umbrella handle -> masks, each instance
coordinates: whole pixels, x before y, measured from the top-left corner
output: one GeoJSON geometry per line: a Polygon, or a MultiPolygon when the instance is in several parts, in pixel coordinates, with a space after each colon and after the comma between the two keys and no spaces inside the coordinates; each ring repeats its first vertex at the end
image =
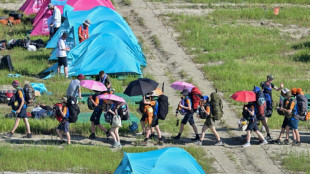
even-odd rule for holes
{"type": "Polygon", "coordinates": [[[164,94],[164,81],[162,87],[162,91],[164,94]]]}

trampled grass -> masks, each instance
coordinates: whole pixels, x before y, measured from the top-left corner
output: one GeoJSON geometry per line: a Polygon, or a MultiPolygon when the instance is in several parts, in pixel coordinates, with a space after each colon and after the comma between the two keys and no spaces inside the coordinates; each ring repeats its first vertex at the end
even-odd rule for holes
{"type": "MultiPolygon", "coordinates": [[[[198,3],[249,3],[266,4],[286,4],[310,4],[310,2],[306,0],[276,0],[278,1],[270,0],[184,0],[185,2],[198,3]]],[[[153,2],[176,2],[176,0],[150,0],[153,2]]]]}
{"type": "MultiPolygon", "coordinates": [[[[171,15],[171,21],[176,29],[180,34],[179,38],[182,44],[186,47],[189,54],[195,55],[194,61],[201,64],[206,64],[203,68],[207,78],[214,82],[214,87],[219,89],[230,102],[235,105],[242,105],[234,101],[228,97],[235,92],[241,90],[252,90],[254,85],[259,86],[260,82],[266,80],[266,76],[270,73],[275,76],[274,84],[279,87],[282,81],[285,87],[289,88],[296,87],[301,87],[306,93],[310,93],[309,82],[309,62],[310,60],[308,42],[309,37],[298,40],[292,39],[288,33],[282,33],[279,29],[262,26],[255,26],[244,23],[239,24],[234,21],[242,18],[226,16],[225,21],[215,19],[218,14],[217,10],[209,16],[199,16],[171,15]],[[222,62],[214,65],[207,65],[211,62],[222,62]]],[[[275,114],[274,114],[269,123],[272,128],[276,128],[280,127],[283,119],[275,114]]],[[[280,92],[273,91],[273,98],[275,102],[274,106],[277,106],[280,92]]]]}
{"type": "Polygon", "coordinates": [[[294,171],[294,173],[301,173],[299,172],[306,173],[310,173],[310,166],[308,165],[310,161],[310,155],[309,151],[295,152],[293,151],[286,155],[285,156],[282,160],[283,167],[287,170],[294,171]]]}
{"type": "MultiPolygon", "coordinates": [[[[0,152],[0,171],[14,171],[18,172],[35,171],[65,172],[90,173],[106,173],[108,174],[113,173],[123,158],[123,153],[125,152],[129,153],[144,152],[158,149],[155,147],[124,147],[119,151],[112,151],[109,147],[99,146],[84,146],[78,145],[61,147],[51,146],[5,146],[1,145],[0,152]]],[[[191,146],[185,148],[197,161],[203,168],[205,172],[213,171],[211,165],[214,159],[206,157],[206,153],[203,148],[191,146]]]]}

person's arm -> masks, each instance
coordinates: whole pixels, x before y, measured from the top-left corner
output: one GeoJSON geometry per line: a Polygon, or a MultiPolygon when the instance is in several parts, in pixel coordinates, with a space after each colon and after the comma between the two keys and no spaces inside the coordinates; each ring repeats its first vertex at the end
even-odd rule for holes
{"type": "Polygon", "coordinates": [[[254,106],[251,106],[252,110],[252,112],[249,108],[245,107],[245,110],[247,110],[251,116],[254,116],[255,113],[254,112],[255,109],[254,106]]]}
{"type": "Polygon", "coordinates": [[[60,108],[59,106],[60,113],[62,117],[65,117],[67,112],[67,107],[65,106],[62,107],[64,108],[60,108]]]}
{"type": "Polygon", "coordinates": [[[81,88],[80,85],[78,89],[79,97],[81,99],[83,99],[81,95],[81,88]]]}
{"type": "Polygon", "coordinates": [[[280,88],[279,88],[275,86],[272,87],[277,91],[279,91],[283,89],[284,87],[283,83],[281,83],[280,86],[280,88]]]}
{"type": "Polygon", "coordinates": [[[191,104],[189,100],[187,98],[185,102],[187,102],[188,106],[188,107],[185,106],[181,104],[181,101],[179,104],[180,107],[182,108],[190,111],[191,109],[191,104]]]}
{"type": "Polygon", "coordinates": [[[204,106],[202,106],[203,112],[208,115],[210,115],[210,107],[208,106],[206,106],[206,110],[204,106]]]}
{"type": "Polygon", "coordinates": [[[105,79],[108,84],[107,87],[108,88],[112,87],[111,86],[111,84],[109,76],[107,75],[106,79],[105,79]]]}
{"type": "Polygon", "coordinates": [[[88,38],[84,38],[87,39],[89,38],[89,27],[87,27],[87,35],[86,33],[87,37],[88,38]]]}
{"type": "Polygon", "coordinates": [[[112,104],[110,108],[108,111],[109,112],[113,114],[114,115],[116,115],[116,113],[112,110],[113,106],[112,104]]]}
{"type": "Polygon", "coordinates": [[[96,96],[95,100],[94,100],[92,95],[89,96],[89,97],[94,106],[97,107],[99,103],[99,98],[96,96]]]}
{"type": "Polygon", "coordinates": [[[295,106],[295,102],[291,102],[291,104],[290,109],[281,108],[282,111],[288,113],[290,115],[295,106]]]}
{"type": "Polygon", "coordinates": [[[143,96],[143,103],[146,104],[144,105],[151,104],[151,102],[147,102],[145,98],[145,96],[143,96]]]}
{"type": "Polygon", "coordinates": [[[18,91],[19,98],[21,99],[21,103],[17,111],[16,112],[17,114],[20,113],[21,110],[25,102],[23,94],[21,91],[18,91]]]}

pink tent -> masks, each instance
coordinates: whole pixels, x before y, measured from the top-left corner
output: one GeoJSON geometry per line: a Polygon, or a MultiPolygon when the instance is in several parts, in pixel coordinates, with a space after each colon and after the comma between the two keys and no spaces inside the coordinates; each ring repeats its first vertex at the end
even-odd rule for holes
{"type": "Polygon", "coordinates": [[[26,14],[27,15],[37,13],[40,9],[44,1],[45,0],[27,0],[19,10],[19,11],[23,11],[25,15],[26,14]]]}
{"type": "MultiPolygon", "coordinates": [[[[35,17],[33,25],[34,27],[30,35],[30,36],[43,35],[49,35],[49,31],[48,20],[52,13],[51,11],[47,9],[47,7],[51,0],[45,0],[44,4],[43,4],[41,9],[35,17]]],[[[114,6],[112,4],[110,0],[90,0],[92,1],[86,0],[68,0],[66,5],[71,5],[69,6],[73,7],[73,11],[89,10],[95,7],[100,6],[104,6],[110,8],[114,10],[114,6]]],[[[58,6],[56,5],[60,10],[62,14],[64,6],[58,6]]]]}

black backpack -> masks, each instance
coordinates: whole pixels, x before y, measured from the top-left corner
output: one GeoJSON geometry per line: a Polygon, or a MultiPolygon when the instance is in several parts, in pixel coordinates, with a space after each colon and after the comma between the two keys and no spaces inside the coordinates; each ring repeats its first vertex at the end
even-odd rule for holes
{"type": "Polygon", "coordinates": [[[19,109],[20,105],[20,101],[18,101],[18,92],[16,92],[10,99],[8,103],[9,107],[10,105],[12,109],[13,110],[15,111],[19,109]]]}
{"type": "Polygon", "coordinates": [[[14,17],[14,19],[22,19],[23,18],[23,14],[19,13],[18,13],[15,11],[11,11],[9,14],[9,16],[14,17]]]}
{"type": "MultiPolygon", "coordinates": [[[[88,108],[91,110],[94,110],[95,106],[92,102],[90,96],[87,101],[88,108]]],[[[93,101],[95,99],[96,95],[92,95],[93,101]]]]}
{"type": "Polygon", "coordinates": [[[31,85],[27,84],[25,84],[23,88],[23,90],[25,97],[25,102],[28,104],[26,105],[32,104],[35,100],[35,91],[31,85]]]}
{"type": "Polygon", "coordinates": [[[158,119],[165,120],[166,117],[168,113],[169,109],[168,97],[165,95],[160,95],[157,100],[158,104],[158,109],[157,113],[158,119]]]}
{"type": "Polygon", "coordinates": [[[299,116],[303,116],[302,117],[307,115],[308,110],[307,109],[308,104],[308,100],[306,96],[300,94],[296,96],[297,106],[297,112],[299,116]]]}
{"type": "Polygon", "coordinates": [[[8,69],[10,71],[14,71],[14,67],[13,67],[10,55],[6,55],[1,58],[0,69],[8,69]]]}
{"type": "Polygon", "coordinates": [[[204,105],[199,107],[198,112],[200,120],[201,119],[205,119],[209,116],[211,115],[211,111],[209,115],[206,114],[202,108],[203,107],[209,106],[211,108],[210,104],[208,103],[204,104],[204,105]]]}
{"type": "Polygon", "coordinates": [[[77,103],[77,99],[76,97],[68,96],[67,102],[67,106],[69,110],[69,123],[76,123],[77,119],[78,121],[78,116],[80,112],[80,109],[77,103]]]}

